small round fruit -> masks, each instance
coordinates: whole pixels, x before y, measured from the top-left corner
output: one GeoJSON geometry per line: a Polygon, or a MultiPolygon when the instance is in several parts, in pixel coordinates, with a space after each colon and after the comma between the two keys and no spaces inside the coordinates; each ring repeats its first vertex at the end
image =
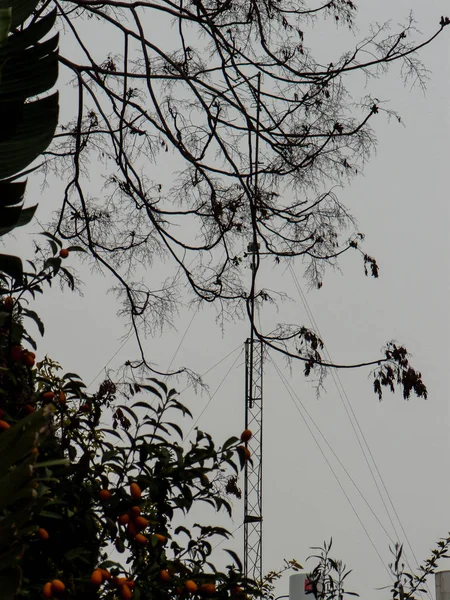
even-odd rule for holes
{"type": "Polygon", "coordinates": [[[0,419],[2,419],[5,414],[5,412],[1,407],[0,409],[0,419]]]}
{"type": "Polygon", "coordinates": [[[80,406],[80,410],[85,413],[89,413],[91,409],[91,407],[89,403],[85,402],[80,406]]]}
{"type": "Polygon", "coordinates": [[[42,528],[39,528],[37,532],[38,537],[43,541],[47,541],[49,539],[49,535],[46,529],[42,528]]]}
{"type": "Polygon", "coordinates": [[[235,586],[235,587],[231,589],[231,595],[234,596],[243,597],[245,596],[245,592],[243,588],[239,586],[235,586]]]}
{"type": "Polygon", "coordinates": [[[57,579],[53,579],[51,582],[51,588],[54,595],[60,594],[64,593],[65,589],[65,585],[61,580],[57,579]]]}
{"type": "Polygon", "coordinates": [[[65,405],[66,403],[66,395],[64,391],[62,390],[60,390],[58,394],[58,400],[60,405],[65,405]]]}
{"type": "Polygon", "coordinates": [[[142,494],[140,486],[136,483],[134,482],[130,484],[130,492],[131,496],[135,499],[140,499],[142,494]]]}
{"type": "Polygon", "coordinates": [[[204,583],[199,587],[198,591],[201,596],[205,597],[209,597],[215,595],[216,591],[216,587],[215,584],[211,583],[204,583]]]}
{"type": "Polygon", "coordinates": [[[90,578],[91,582],[93,585],[98,587],[102,585],[103,581],[103,577],[102,573],[100,569],[95,569],[92,573],[90,578]]]}
{"type": "Polygon", "coordinates": [[[125,513],[118,517],[118,522],[120,525],[124,525],[128,524],[129,520],[129,514],[125,513]]]}
{"type": "Polygon", "coordinates": [[[129,590],[133,590],[135,586],[135,582],[132,580],[127,579],[125,585],[126,585],[131,589],[129,590]]]}
{"type": "Polygon", "coordinates": [[[134,523],[139,532],[145,529],[149,526],[149,522],[145,517],[139,516],[135,518],[134,523]]]}
{"type": "Polygon", "coordinates": [[[0,431],[5,431],[10,428],[10,424],[3,420],[0,420],[0,431]]]}
{"type": "Polygon", "coordinates": [[[103,581],[106,581],[111,579],[112,577],[111,573],[106,569],[104,568],[99,568],[98,570],[101,572],[103,581]]]}
{"type": "Polygon", "coordinates": [[[140,515],[141,511],[140,507],[136,506],[133,506],[130,511],[131,514],[133,518],[134,518],[140,515]]]}
{"type": "Polygon", "coordinates": [[[43,589],[42,594],[44,598],[52,598],[53,596],[52,588],[52,584],[51,582],[47,582],[43,587],[43,589]]]}
{"type": "Polygon", "coordinates": [[[160,543],[163,545],[167,542],[167,537],[161,534],[154,534],[154,536],[158,541],[160,543]]]}
{"type": "Polygon", "coordinates": [[[35,362],[35,354],[26,350],[25,349],[22,353],[22,361],[26,366],[30,367],[30,368],[34,366],[35,362]]]}
{"type": "Polygon", "coordinates": [[[64,248],[60,250],[59,255],[63,260],[69,256],[69,250],[65,248],[64,248]]]}
{"type": "Polygon", "coordinates": [[[190,593],[196,593],[198,589],[198,587],[196,583],[192,580],[187,580],[185,583],[185,589],[190,593]]]}
{"type": "Polygon", "coordinates": [[[164,582],[168,582],[172,579],[168,570],[163,569],[163,570],[160,571],[159,576],[160,580],[164,582]]]}
{"type": "Polygon", "coordinates": [[[14,305],[14,300],[11,296],[7,296],[3,302],[4,307],[8,310],[12,310],[12,309],[14,305]]]}
{"type": "Polygon", "coordinates": [[[46,391],[48,392],[44,392],[41,396],[42,401],[45,403],[49,403],[50,402],[54,399],[55,395],[56,394],[52,391],[46,391]]]}
{"type": "Polygon", "coordinates": [[[245,443],[249,441],[253,435],[251,430],[249,429],[245,429],[242,433],[240,437],[241,441],[245,443]]]}
{"type": "Polygon", "coordinates": [[[100,501],[105,502],[111,499],[111,493],[110,491],[106,489],[101,489],[98,495],[100,501]]]}
{"type": "Polygon", "coordinates": [[[123,600],[131,600],[132,596],[132,592],[128,585],[126,584],[125,584],[120,587],[120,595],[122,599],[123,600]]]}
{"type": "Polygon", "coordinates": [[[136,542],[137,543],[142,546],[144,546],[148,544],[148,538],[142,534],[141,533],[137,533],[139,534],[136,534],[135,538],[134,538],[136,542]]]}
{"type": "Polygon", "coordinates": [[[33,414],[31,413],[35,412],[35,408],[31,405],[29,404],[25,404],[23,408],[24,412],[27,414],[33,414]]]}

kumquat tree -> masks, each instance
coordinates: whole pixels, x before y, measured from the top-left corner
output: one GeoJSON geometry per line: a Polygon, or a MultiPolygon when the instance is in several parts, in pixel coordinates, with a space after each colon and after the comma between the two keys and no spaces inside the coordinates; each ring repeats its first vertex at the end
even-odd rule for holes
{"type": "MultiPolygon", "coordinates": [[[[88,598],[122,599],[190,597],[238,598],[244,590],[257,592],[255,584],[244,579],[239,558],[231,550],[230,565],[227,572],[218,572],[210,561],[213,545],[230,535],[224,528],[198,523],[191,530],[183,525],[173,526],[178,513],[187,516],[194,504],[203,502],[232,513],[225,482],[239,474],[239,464],[248,459],[243,441],[233,437],[217,448],[209,435],[199,430],[189,448],[182,447],[182,431],[177,413],[189,418],[189,410],[180,402],[175,391],[155,379],[120,387],[106,379],[95,394],[86,394],[80,378],[72,373],[61,374],[61,366],[48,358],[37,360],[34,352],[24,348],[24,342],[30,339],[21,321],[27,316],[22,307],[28,295],[40,291],[40,284],[25,281],[23,290],[14,300],[9,296],[3,297],[0,312],[2,319],[0,422],[3,478],[0,565],[3,590],[8,589],[8,598],[88,598]]],[[[35,279],[48,278],[45,268],[35,279]]],[[[61,258],[55,258],[50,270],[61,258]]]]}

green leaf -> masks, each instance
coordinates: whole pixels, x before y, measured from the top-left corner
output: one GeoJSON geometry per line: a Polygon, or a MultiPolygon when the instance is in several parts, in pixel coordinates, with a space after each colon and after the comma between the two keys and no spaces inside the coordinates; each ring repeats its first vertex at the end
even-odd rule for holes
{"type": "Polygon", "coordinates": [[[11,56],[13,52],[16,52],[24,50],[30,46],[36,44],[50,32],[55,23],[57,14],[57,10],[56,8],[46,15],[30,24],[27,27],[20,31],[15,31],[14,34],[9,37],[7,43],[2,47],[0,47],[0,61],[11,56]]]}
{"type": "Polygon", "coordinates": [[[29,310],[31,309],[22,308],[22,313],[26,316],[32,319],[36,324],[38,328],[41,335],[43,336],[44,334],[44,326],[41,320],[35,311],[29,310]]]}
{"type": "Polygon", "coordinates": [[[133,409],[139,407],[147,409],[147,410],[155,412],[156,409],[153,406],[146,402],[142,401],[140,401],[133,403],[132,408],[133,409]]]}
{"type": "Polygon", "coordinates": [[[58,257],[50,257],[45,261],[44,266],[44,270],[50,267],[53,268],[53,273],[55,276],[58,272],[61,266],[61,259],[58,257]]]}
{"type": "Polygon", "coordinates": [[[3,64],[0,91],[0,102],[22,102],[26,99],[49,90],[55,85],[58,75],[58,55],[56,51],[59,39],[57,34],[48,40],[24,50],[14,52],[3,64]]]}
{"type": "Polygon", "coordinates": [[[230,447],[238,442],[239,442],[239,438],[236,437],[232,437],[225,441],[225,442],[223,445],[222,450],[224,451],[230,447]]]}
{"type": "Polygon", "coordinates": [[[0,208],[0,237],[11,231],[17,227],[25,225],[29,223],[33,217],[37,207],[35,206],[24,209],[20,206],[7,206],[9,207],[0,208]]]}
{"type": "Polygon", "coordinates": [[[167,397],[168,389],[165,383],[155,378],[148,378],[150,382],[151,380],[162,388],[167,397]]]}
{"type": "Polygon", "coordinates": [[[140,385],[141,389],[144,389],[152,393],[162,400],[162,396],[159,390],[158,390],[152,386],[148,385],[142,385],[144,384],[140,385]]]}
{"type": "Polygon", "coordinates": [[[25,22],[31,15],[38,4],[38,0],[0,0],[0,8],[7,8],[12,6],[11,24],[11,28],[14,29],[25,22]]]}
{"type": "Polygon", "coordinates": [[[5,8],[0,8],[0,45],[3,45],[6,40],[7,40],[8,34],[10,30],[11,24],[11,16],[12,12],[10,7],[5,8]]]}
{"type": "Polygon", "coordinates": [[[14,137],[7,139],[1,134],[2,128],[4,132],[7,122],[6,118],[0,119],[0,180],[8,177],[21,171],[34,161],[47,147],[52,140],[58,121],[59,108],[58,93],[51,95],[26,104],[20,107],[15,103],[0,103],[0,114],[5,115],[11,118],[10,110],[16,113],[21,108],[21,115],[13,114],[12,117],[18,121],[14,137]]]}
{"type": "Polygon", "coordinates": [[[176,424],[172,422],[167,422],[166,425],[171,427],[177,432],[181,439],[183,439],[183,432],[181,428],[176,424]]]}
{"type": "Polygon", "coordinates": [[[120,405],[117,407],[124,411],[131,416],[134,421],[135,421],[135,425],[137,426],[139,421],[138,418],[134,412],[128,407],[124,405],[120,405]]]}
{"type": "Polygon", "coordinates": [[[9,206],[23,203],[26,186],[26,181],[18,182],[0,181],[0,207],[9,206]]]}
{"type": "Polygon", "coordinates": [[[81,378],[78,374],[70,372],[63,374],[62,380],[63,379],[76,379],[81,380],[81,378]]]}
{"type": "Polygon", "coordinates": [[[224,549],[224,551],[228,553],[232,558],[236,564],[238,568],[238,571],[242,572],[243,570],[243,566],[241,561],[237,554],[233,551],[229,549],[224,549]]]}
{"type": "Polygon", "coordinates": [[[0,270],[19,282],[23,281],[22,280],[23,274],[23,267],[22,262],[20,258],[16,256],[0,254],[0,270]]]}
{"type": "Polygon", "coordinates": [[[42,235],[48,238],[54,242],[61,248],[62,248],[62,244],[60,240],[52,234],[48,232],[40,232],[39,235],[42,235]]]}

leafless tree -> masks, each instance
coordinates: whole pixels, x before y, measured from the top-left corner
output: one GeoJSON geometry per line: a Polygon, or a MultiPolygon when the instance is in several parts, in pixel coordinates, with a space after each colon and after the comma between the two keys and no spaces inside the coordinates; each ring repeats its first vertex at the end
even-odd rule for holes
{"type": "MultiPolygon", "coordinates": [[[[86,248],[96,263],[113,274],[136,333],[169,319],[186,287],[202,302],[216,303],[222,311],[248,316],[255,337],[291,356],[304,361],[306,373],[332,366],[321,356],[322,341],[306,327],[285,326],[270,334],[255,327],[255,305],[272,299],[269,291],[258,288],[258,272],[262,257],[281,262],[302,259],[309,283],[320,288],[326,266],[334,266],[343,253],[354,250],[362,254],[366,273],[378,277],[377,261],[362,250],[363,235],[355,230],[351,215],[337,197],[336,189],[362,169],[376,142],[371,123],[383,113],[393,116],[376,97],[354,98],[347,82],[353,72],[374,80],[396,62],[404,80],[424,86],[426,71],[416,53],[438,37],[450,20],[443,17],[430,37],[420,40],[412,16],[395,32],[387,25],[374,27],[369,35],[325,65],[316,60],[308,44],[313,26],[331,21],[352,31],[357,11],[351,0],[331,0],[311,8],[304,0],[45,0],[38,5],[37,14],[56,8],[62,40],[60,62],[73,86],[73,117],[60,127],[43,168],[64,175],[65,193],[54,233],[86,248]],[[95,195],[90,177],[94,160],[101,165],[104,186],[95,195]],[[158,260],[170,265],[166,281],[153,281],[158,260]],[[149,276],[136,280],[136,271],[143,265],[149,276]],[[242,268],[246,257],[251,256],[251,270],[242,268]]],[[[420,396],[427,396],[420,374],[410,367],[405,349],[391,343],[379,361],[360,364],[375,365],[375,390],[381,398],[382,386],[402,385],[405,398],[413,391],[420,396]]]]}

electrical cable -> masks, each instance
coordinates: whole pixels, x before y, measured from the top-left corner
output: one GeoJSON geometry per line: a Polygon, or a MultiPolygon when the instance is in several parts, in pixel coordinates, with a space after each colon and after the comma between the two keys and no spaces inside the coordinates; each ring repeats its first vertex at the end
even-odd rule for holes
{"type": "Polygon", "coordinates": [[[363,500],[391,543],[394,544],[395,542],[367,500],[357,484],[328,441],[325,436],[316,423],[305,406],[300,400],[284,376],[285,375],[280,374],[278,366],[274,364],[271,358],[271,361],[279,373],[280,377],[284,380],[285,387],[289,387],[291,391],[295,396],[298,402],[302,407],[329,449],[363,500]]]}
{"type": "MultiPolygon", "coordinates": [[[[360,435],[368,449],[368,443],[363,433],[358,420],[347,395],[339,375],[332,369],[331,374],[340,398],[356,438],[381,500],[396,537],[399,538],[397,531],[373,471],[372,466],[368,460],[366,450],[361,442],[360,435]],[[346,403],[343,396],[347,399],[347,405],[346,403]],[[351,412],[350,416],[349,407],[351,412]],[[357,427],[359,431],[358,435],[357,427]]],[[[321,332],[314,317],[302,290],[298,279],[293,270],[292,265],[289,265],[290,272],[306,312],[312,325],[315,329],[323,341],[321,332]]],[[[332,362],[331,354],[324,343],[324,352],[329,362],[332,362]]],[[[371,454],[373,463],[375,464],[374,456],[371,454]]]]}
{"type": "Polygon", "coordinates": [[[199,421],[202,416],[210,404],[228,376],[231,371],[234,367],[239,359],[243,351],[241,347],[241,352],[240,352],[227,372],[220,382],[216,389],[205,406],[188,432],[185,437],[185,441],[186,440],[199,421]]]}
{"type": "Polygon", "coordinates": [[[323,439],[359,493],[387,535],[389,535],[358,487],[335,453],[317,425],[303,404],[286,380],[280,369],[273,360],[270,355],[267,356],[274,367],[291,399],[311,435],[319,450],[337,482],[341,490],[348,502],[371,544],[384,568],[392,578],[392,574],[389,570],[379,552],[374,542],[350,498],[344,488],[338,476],[332,466],[304,415],[299,408],[299,403],[323,439]]]}
{"type": "Polygon", "coordinates": [[[125,339],[119,347],[117,351],[113,354],[106,364],[105,364],[94,378],[89,384],[86,389],[86,390],[90,388],[91,386],[97,379],[101,374],[117,355],[119,353],[129,340],[133,334],[133,330],[132,329],[128,335],[127,335],[125,339]]]}
{"type": "MultiPolygon", "coordinates": [[[[197,308],[193,314],[193,315],[177,347],[168,367],[167,368],[167,372],[169,372],[174,361],[187,335],[199,311],[200,305],[198,305],[197,308]]],[[[167,375],[166,378],[167,380],[167,375]]]]}
{"type": "MultiPolygon", "coordinates": [[[[339,374],[331,369],[331,374],[340,398],[345,410],[373,480],[397,540],[400,538],[390,512],[378,483],[367,455],[368,454],[372,462],[379,479],[406,541],[416,563],[419,567],[420,564],[416,556],[394,504],[366,438],[345,389],[339,374]],[[362,443],[360,437],[362,438],[365,448],[362,443]]],[[[312,325],[323,341],[322,335],[295,273],[291,264],[289,264],[289,269],[303,305],[312,325]]],[[[329,351],[324,343],[324,352],[329,362],[333,362],[329,351]]],[[[431,592],[426,582],[427,594],[431,597],[431,592]]],[[[405,560],[409,568],[412,569],[405,554],[405,560]]]]}

